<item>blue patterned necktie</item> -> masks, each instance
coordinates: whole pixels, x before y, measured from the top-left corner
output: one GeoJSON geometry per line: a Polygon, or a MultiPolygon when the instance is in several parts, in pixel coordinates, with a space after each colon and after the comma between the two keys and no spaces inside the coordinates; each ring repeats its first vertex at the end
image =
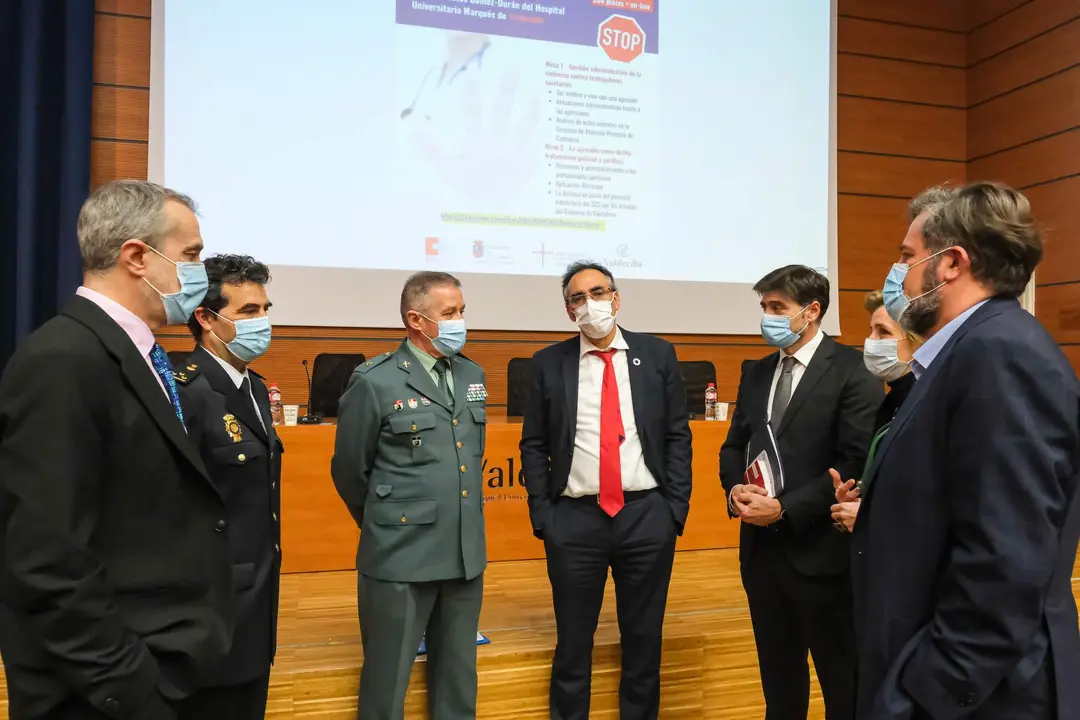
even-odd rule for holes
{"type": "Polygon", "coordinates": [[[166,353],[161,346],[155,343],[149,355],[154,369],[164,386],[171,401],[178,419],[186,431],[186,426],[184,422],[183,411],[181,406],[171,363],[166,353]]]}

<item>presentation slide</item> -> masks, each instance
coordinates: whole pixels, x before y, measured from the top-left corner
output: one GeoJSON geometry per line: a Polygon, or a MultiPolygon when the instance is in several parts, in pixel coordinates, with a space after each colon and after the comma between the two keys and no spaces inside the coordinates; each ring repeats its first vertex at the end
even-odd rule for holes
{"type": "Polygon", "coordinates": [[[757,333],[759,314],[751,285],[774,267],[799,262],[835,277],[832,9],[829,2],[713,0],[315,0],[300,4],[244,0],[156,0],[155,8],[150,176],[197,199],[208,252],[246,252],[272,265],[276,323],[398,327],[396,292],[410,271],[449,271],[463,279],[471,328],[572,330],[559,303],[558,277],[574,260],[594,260],[610,267],[623,294],[626,324],[652,332],[757,333]]]}

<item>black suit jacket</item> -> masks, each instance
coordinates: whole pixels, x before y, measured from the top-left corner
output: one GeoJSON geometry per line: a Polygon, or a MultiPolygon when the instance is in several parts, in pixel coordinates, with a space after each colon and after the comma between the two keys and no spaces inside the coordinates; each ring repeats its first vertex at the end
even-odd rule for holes
{"type": "Polygon", "coordinates": [[[206,349],[198,347],[177,370],[178,385],[190,436],[199,443],[201,455],[215,485],[225,500],[230,532],[235,618],[232,646],[228,658],[214,675],[214,684],[235,684],[266,677],[276,650],[276,628],[280,570],[280,485],[282,444],[273,426],[267,389],[260,376],[249,370],[250,385],[264,421],[256,413],[250,396],[241,393],[225,370],[206,349]]]}
{"type": "MultiPolygon", "coordinates": [[[[834,467],[844,479],[859,478],[865,464],[877,411],[883,401],[884,385],[866,370],[861,352],[824,336],[792,395],[779,427],[774,428],[785,475],[785,488],[779,499],[785,511],[780,521],[766,528],[743,523],[740,538],[740,561],[749,562],[764,533],[777,533],[788,559],[802,574],[815,576],[839,574],[848,571],[848,536],[832,527],[830,508],[835,503],[834,488],[828,470],[834,467]]],[[[755,432],[766,425],[768,400],[780,352],[744,366],[729,432],[719,454],[720,477],[727,495],[741,483],[747,464],[747,446],[755,432]]]]}
{"type": "MultiPolygon", "coordinates": [[[[629,348],[627,353],[634,417],[642,445],[644,461],[670,506],[680,534],[686,522],[692,485],[691,476],[692,441],[683,386],[673,345],[658,337],[621,330],[629,348]]],[[[524,417],[520,450],[534,535],[540,539],[551,504],[558,501],[567,485],[575,443],[579,378],[580,336],[539,350],[532,359],[529,397],[524,417]]]]}
{"type": "Polygon", "coordinates": [[[12,717],[37,716],[72,696],[80,696],[111,717],[171,718],[160,695],[177,699],[191,693],[227,650],[231,612],[231,574],[225,506],[155,376],[126,333],[94,303],[78,296],[27,340],[9,362],[0,384],[0,639],[12,717]]]}
{"type": "Polygon", "coordinates": [[[1077,487],[1080,482],[1080,385],[1066,358],[1038,322],[1013,299],[993,299],[981,307],[960,326],[915,385],[878,450],[853,534],[853,572],[856,626],[860,649],[859,717],[892,720],[915,718],[1080,718],[1080,639],[1075,601],[1070,584],[1080,533],[1077,487]],[[1056,674],[1056,699],[1046,674],[1050,666],[1056,674]]]}

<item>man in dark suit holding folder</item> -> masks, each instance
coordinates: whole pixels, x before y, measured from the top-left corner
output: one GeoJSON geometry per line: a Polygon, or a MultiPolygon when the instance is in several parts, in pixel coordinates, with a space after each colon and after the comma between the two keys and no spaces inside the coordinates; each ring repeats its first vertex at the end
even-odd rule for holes
{"type": "Polygon", "coordinates": [[[884,385],[866,370],[861,351],[838,344],[819,329],[829,306],[828,278],[807,267],[792,265],[768,273],[753,289],[761,296],[763,338],[780,350],[744,367],[729,433],[720,453],[720,477],[729,498],[728,514],[743,521],[740,539],[740,563],[751,614],[769,720],[805,720],[809,701],[808,651],[812,653],[830,720],[849,720],[854,717],[856,656],[848,568],[848,537],[834,529],[829,511],[835,499],[830,467],[855,478],[863,467],[884,385]],[[764,450],[777,482],[774,495],[745,479],[746,468],[764,450]]]}

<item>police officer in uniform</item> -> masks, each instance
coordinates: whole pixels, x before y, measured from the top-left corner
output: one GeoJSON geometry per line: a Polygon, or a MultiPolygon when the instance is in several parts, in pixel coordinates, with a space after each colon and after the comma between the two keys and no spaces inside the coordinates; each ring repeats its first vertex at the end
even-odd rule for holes
{"type": "Polygon", "coordinates": [[[224,664],[207,672],[210,684],[187,701],[196,717],[226,720],[261,720],[265,715],[270,672],[275,652],[280,566],[280,482],[282,445],[273,426],[267,389],[261,377],[247,366],[264,353],[270,345],[269,303],[265,287],[270,278],[267,266],[247,256],[217,255],[204,261],[210,285],[204,299],[188,323],[198,347],[175,372],[190,437],[198,443],[203,461],[227,506],[236,618],[230,653],[224,664]]]}
{"type": "Polygon", "coordinates": [[[359,696],[359,718],[366,720],[398,720],[404,716],[404,701],[410,672],[421,638],[426,639],[429,717],[433,720],[476,718],[476,643],[486,557],[481,468],[485,440],[486,398],[483,369],[458,353],[465,344],[464,302],[458,279],[446,273],[422,272],[410,277],[402,291],[400,311],[408,336],[398,349],[363,364],[355,371],[341,400],[332,473],[337,490],[362,531],[357,554],[359,616],[364,657],[359,696]]]}

